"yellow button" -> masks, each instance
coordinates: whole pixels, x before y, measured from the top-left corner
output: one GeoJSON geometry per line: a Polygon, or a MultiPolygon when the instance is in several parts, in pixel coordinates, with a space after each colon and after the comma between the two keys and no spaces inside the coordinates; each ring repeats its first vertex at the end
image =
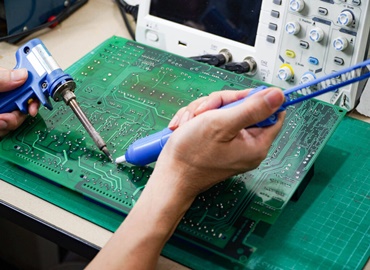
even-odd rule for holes
{"type": "Polygon", "coordinates": [[[286,50],[286,56],[290,58],[295,58],[296,55],[294,51],[290,50],[286,50]]]}

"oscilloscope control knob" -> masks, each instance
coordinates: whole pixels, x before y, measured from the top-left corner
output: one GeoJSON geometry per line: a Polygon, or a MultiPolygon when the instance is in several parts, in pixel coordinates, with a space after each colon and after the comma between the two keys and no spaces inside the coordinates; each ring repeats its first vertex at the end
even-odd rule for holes
{"type": "Polygon", "coordinates": [[[304,8],[305,6],[305,2],[302,0],[290,0],[289,6],[289,10],[293,12],[301,12],[304,8]]]}
{"type": "Polygon", "coordinates": [[[353,13],[348,10],[344,10],[339,14],[338,19],[338,23],[343,26],[348,26],[352,25],[353,22],[355,18],[353,14],[353,13]]]}
{"type": "Polygon", "coordinates": [[[289,34],[292,35],[296,35],[300,32],[301,28],[299,23],[297,22],[288,22],[285,27],[285,31],[289,34]]]}
{"type": "Polygon", "coordinates": [[[289,81],[293,78],[294,74],[293,69],[286,65],[282,65],[278,71],[278,78],[283,81],[289,81]]]}
{"type": "Polygon", "coordinates": [[[312,29],[309,34],[310,39],[315,42],[321,42],[319,41],[323,40],[324,36],[325,35],[323,30],[321,28],[317,27],[316,27],[312,29]]]}
{"type": "Polygon", "coordinates": [[[338,51],[342,51],[346,49],[347,48],[349,43],[347,39],[348,38],[343,37],[339,37],[333,40],[333,45],[334,49],[338,51]]]}
{"type": "Polygon", "coordinates": [[[304,73],[300,80],[300,84],[307,83],[316,79],[316,76],[311,72],[308,72],[304,73]]]}

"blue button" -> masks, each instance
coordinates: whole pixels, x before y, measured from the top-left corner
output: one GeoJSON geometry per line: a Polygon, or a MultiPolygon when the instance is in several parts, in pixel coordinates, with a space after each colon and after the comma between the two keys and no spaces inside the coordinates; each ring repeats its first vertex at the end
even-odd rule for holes
{"type": "Polygon", "coordinates": [[[308,61],[310,64],[317,65],[319,64],[319,60],[317,58],[313,57],[309,57],[308,61]]]}

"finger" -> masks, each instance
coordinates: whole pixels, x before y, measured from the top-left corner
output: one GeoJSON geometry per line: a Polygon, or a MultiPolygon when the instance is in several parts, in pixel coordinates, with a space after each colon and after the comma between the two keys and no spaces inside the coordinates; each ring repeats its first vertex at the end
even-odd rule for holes
{"type": "Polygon", "coordinates": [[[200,98],[195,100],[190,103],[186,106],[179,109],[170,122],[168,126],[169,128],[173,130],[177,128],[180,124],[181,123],[182,124],[187,121],[194,117],[194,113],[195,109],[199,106],[206,97],[202,97],[200,98]]]}
{"type": "Polygon", "coordinates": [[[0,69],[0,92],[2,92],[12,90],[22,85],[27,80],[28,76],[28,72],[25,68],[21,68],[21,69],[10,70],[6,69],[0,69]]]}
{"type": "Polygon", "coordinates": [[[241,99],[245,97],[250,91],[250,89],[246,90],[237,91],[233,90],[227,90],[215,92],[212,93],[208,96],[200,98],[192,102],[187,106],[180,109],[175,115],[169,123],[168,127],[173,130],[179,126],[185,123],[196,116],[206,111],[219,108],[222,106],[241,99]]]}
{"type": "Polygon", "coordinates": [[[182,116],[183,112],[184,113],[186,109],[186,107],[182,107],[182,109],[181,107],[173,117],[168,125],[169,128],[173,130],[177,128],[180,120],[182,116]]]}
{"type": "Polygon", "coordinates": [[[225,131],[235,134],[242,129],[247,127],[252,126],[266,119],[274,113],[283,103],[285,99],[284,95],[281,89],[275,88],[269,88],[255,94],[248,98],[242,103],[234,107],[223,110],[222,117],[222,121],[226,123],[226,127],[225,131]]]}
{"type": "Polygon", "coordinates": [[[194,115],[196,108],[208,97],[202,97],[193,101],[187,106],[186,106],[184,111],[179,119],[179,126],[183,124],[191,119],[195,117],[195,113],[194,115]]]}
{"type": "Polygon", "coordinates": [[[233,90],[226,90],[222,91],[218,91],[212,93],[208,96],[200,98],[192,102],[187,106],[185,111],[184,111],[179,119],[178,125],[180,126],[193,118],[198,115],[206,111],[219,108],[225,105],[235,101],[239,100],[244,97],[248,94],[250,90],[235,91],[233,90]]]}
{"type": "MultiPolygon", "coordinates": [[[[0,128],[0,138],[4,137],[6,135],[11,131],[7,130],[1,130],[0,128]]],[[[0,122],[1,124],[1,120],[0,122]]]]}
{"type": "Polygon", "coordinates": [[[214,92],[209,95],[195,110],[194,115],[198,115],[208,110],[217,109],[223,106],[231,103],[241,99],[248,95],[251,89],[250,89],[238,91],[229,90],[217,92],[214,92]]]}
{"type": "Polygon", "coordinates": [[[31,116],[34,117],[37,115],[40,104],[41,103],[37,100],[32,101],[29,105],[28,110],[28,111],[31,116]]]}
{"type": "MultiPolygon", "coordinates": [[[[276,137],[280,131],[283,125],[285,119],[286,113],[285,111],[278,113],[278,120],[275,124],[268,127],[267,128],[267,137],[271,143],[276,137]]],[[[270,143],[269,145],[271,145],[270,143]]]]}
{"type": "Polygon", "coordinates": [[[27,115],[23,114],[19,111],[12,111],[14,112],[0,114],[0,129],[2,132],[12,130],[14,130],[20,126],[23,122],[26,119],[27,115]]]}
{"type": "Polygon", "coordinates": [[[281,129],[283,125],[286,114],[286,113],[287,112],[283,111],[279,113],[278,116],[277,122],[273,125],[268,126],[263,128],[257,128],[259,127],[251,128],[247,129],[248,133],[253,137],[256,138],[261,136],[261,134],[268,140],[272,142],[277,135],[281,129]]]}

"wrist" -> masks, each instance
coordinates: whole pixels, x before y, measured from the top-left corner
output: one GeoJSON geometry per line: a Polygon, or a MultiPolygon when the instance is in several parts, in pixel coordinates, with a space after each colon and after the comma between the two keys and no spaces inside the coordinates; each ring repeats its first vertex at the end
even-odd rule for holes
{"type": "Polygon", "coordinates": [[[155,170],[151,176],[140,198],[143,204],[151,205],[151,210],[156,216],[160,216],[170,221],[181,218],[186,212],[189,209],[195,198],[192,192],[188,192],[182,184],[191,179],[179,179],[185,175],[175,172],[170,173],[167,169],[163,174],[160,170],[155,170]]]}
{"type": "Polygon", "coordinates": [[[100,269],[104,266],[105,269],[152,269],[156,264],[158,257],[166,242],[170,238],[186,211],[190,206],[192,202],[187,200],[178,200],[171,188],[166,188],[163,184],[163,179],[159,179],[158,176],[152,175],[140,197],[124,221],[107,244],[94,260],[91,265],[91,268],[100,269]],[[107,261],[112,262],[107,268],[107,261]],[[120,252],[120,257],[114,255],[120,252]]]}
{"type": "Polygon", "coordinates": [[[198,186],[190,184],[196,181],[196,175],[188,175],[192,168],[187,168],[187,165],[175,163],[171,161],[165,164],[165,165],[157,163],[155,168],[145,188],[143,193],[150,192],[157,204],[161,204],[163,208],[167,208],[167,211],[175,211],[184,214],[190,207],[199,192],[196,188],[198,186]]]}
{"type": "Polygon", "coordinates": [[[184,215],[191,205],[194,199],[190,196],[184,196],[183,192],[176,187],[176,174],[168,174],[164,175],[153,172],[153,173],[138,200],[126,219],[125,223],[137,226],[138,223],[146,226],[145,230],[141,232],[141,236],[143,239],[148,238],[161,242],[163,241],[163,246],[168,239],[169,239],[184,215]]]}

